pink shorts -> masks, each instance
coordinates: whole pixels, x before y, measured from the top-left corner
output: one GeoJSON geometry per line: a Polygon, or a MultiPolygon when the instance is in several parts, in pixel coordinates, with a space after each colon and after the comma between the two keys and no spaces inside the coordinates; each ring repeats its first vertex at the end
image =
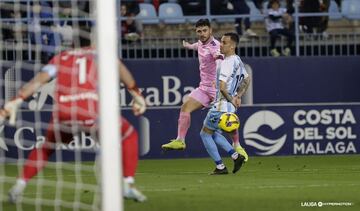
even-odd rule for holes
{"type": "Polygon", "coordinates": [[[216,91],[206,91],[198,87],[189,94],[189,98],[190,97],[201,103],[204,107],[208,107],[210,104],[214,99],[216,95],[216,91]]]}

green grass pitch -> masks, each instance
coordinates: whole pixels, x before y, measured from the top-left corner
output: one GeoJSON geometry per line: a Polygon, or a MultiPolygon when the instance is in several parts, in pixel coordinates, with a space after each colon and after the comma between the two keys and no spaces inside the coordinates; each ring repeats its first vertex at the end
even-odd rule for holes
{"type": "MultiPolygon", "coordinates": [[[[213,176],[207,174],[213,170],[214,166],[210,158],[194,159],[140,160],[136,181],[138,186],[148,197],[148,201],[144,203],[138,203],[131,201],[125,201],[125,211],[141,210],[148,211],[192,211],[196,210],[203,211],[248,210],[274,210],[278,211],[299,210],[360,210],[360,155],[340,155],[338,156],[302,156],[264,157],[251,157],[248,163],[236,174],[213,176]],[[325,204],[329,202],[349,202],[350,204],[340,206],[325,204]],[[311,202],[323,202],[323,207],[311,207],[311,202]]],[[[5,193],[11,184],[3,184],[2,210],[7,211],[17,210],[15,206],[4,202],[5,193]]],[[[81,201],[90,202],[92,194],[84,190],[81,201]]],[[[16,167],[5,166],[8,175],[16,175],[16,167]]],[[[33,194],[36,186],[29,186],[24,194],[33,194]]],[[[44,190],[47,196],[55,193],[55,188],[49,188],[44,190]]],[[[30,211],[35,210],[34,206],[22,205],[23,210],[30,211]]],[[[72,181],[74,174],[64,175],[65,180],[72,181]]],[[[227,167],[232,170],[232,160],[225,160],[227,167]]],[[[46,169],[44,175],[56,174],[53,170],[46,169]]],[[[72,197],[72,193],[64,192],[63,197],[72,197]]],[[[95,182],[95,178],[88,176],[88,180],[95,182]]],[[[51,206],[43,210],[55,210],[51,206]]]]}

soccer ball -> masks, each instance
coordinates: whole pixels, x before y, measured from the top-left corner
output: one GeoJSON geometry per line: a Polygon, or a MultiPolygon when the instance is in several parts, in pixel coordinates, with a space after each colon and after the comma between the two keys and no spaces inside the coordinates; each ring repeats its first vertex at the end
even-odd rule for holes
{"type": "Polygon", "coordinates": [[[220,118],[218,125],[219,128],[226,132],[232,132],[238,129],[240,125],[240,122],[237,115],[235,113],[227,112],[228,113],[223,113],[220,118]]]}

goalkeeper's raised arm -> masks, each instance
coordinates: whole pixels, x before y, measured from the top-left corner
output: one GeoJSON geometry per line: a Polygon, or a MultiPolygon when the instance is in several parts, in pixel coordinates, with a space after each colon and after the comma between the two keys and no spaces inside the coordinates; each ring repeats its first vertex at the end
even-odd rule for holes
{"type": "Polygon", "coordinates": [[[51,77],[47,72],[41,71],[29,82],[22,87],[19,91],[17,96],[11,100],[5,103],[4,107],[0,112],[0,120],[2,121],[8,117],[10,118],[9,122],[11,125],[15,125],[16,115],[16,113],[22,102],[29,97],[35,92],[44,84],[48,82],[51,78],[51,77]]]}
{"type": "Polygon", "coordinates": [[[136,84],[136,83],[132,75],[128,69],[123,63],[122,61],[119,61],[119,72],[121,81],[123,82],[132,96],[133,98],[133,102],[132,109],[133,111],[136,116],[143,114],[146,110],[146,105],[145,100],[136,84]]]}

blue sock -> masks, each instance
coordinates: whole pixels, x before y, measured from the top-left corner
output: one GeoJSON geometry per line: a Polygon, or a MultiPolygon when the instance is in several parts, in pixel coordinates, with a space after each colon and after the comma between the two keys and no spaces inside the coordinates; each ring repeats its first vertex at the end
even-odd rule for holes
{"type": "Polygon", "coordinates": [[[232,146],[224,136],[219,132],[215,132],[213,135],[214,140],[217,145],[221,146],[221,148],[222,148],[231,156],[235,151],[232,146]]]}
{"type": "Polygon", "coordinates": [[[206,149],[211,158],[213,159],[216,164],[217,165],[222,163],[222,161],[216,145],[212,137],[212,135],[202,131],[200,133],[201,138],[206,149]]]}

